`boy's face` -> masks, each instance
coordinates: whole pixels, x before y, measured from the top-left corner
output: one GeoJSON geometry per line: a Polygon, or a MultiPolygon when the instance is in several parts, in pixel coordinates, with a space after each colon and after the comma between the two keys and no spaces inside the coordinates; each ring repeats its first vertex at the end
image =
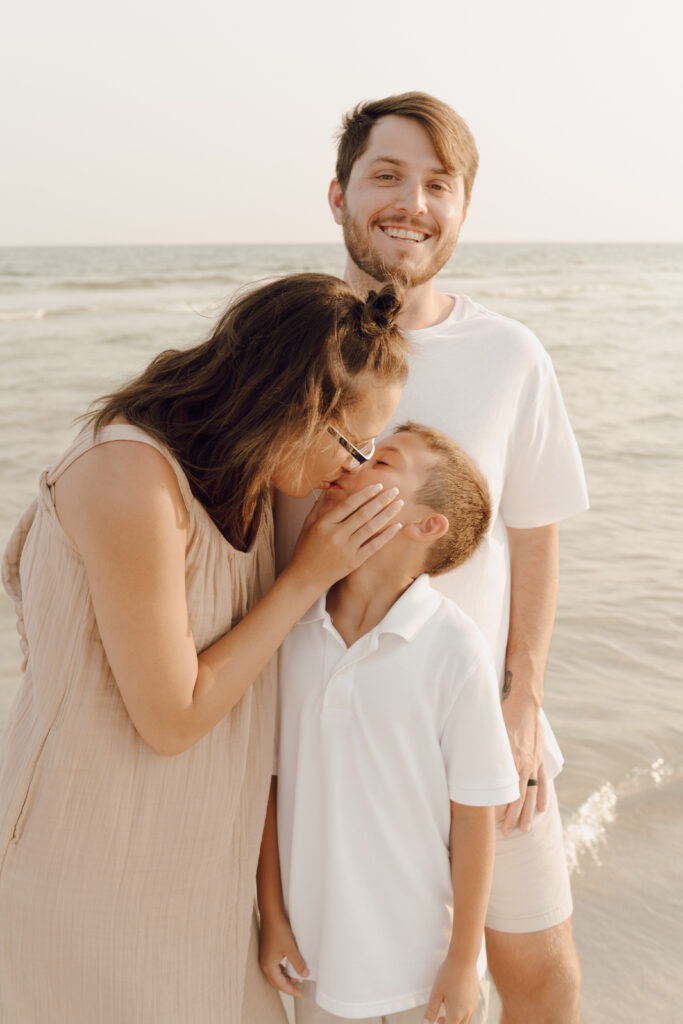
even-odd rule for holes
{"type": "Polygon", "coordinates": [[[330,500],[340,500],[373,483],[382,483],[385,490],[394,487],[398,488],[400,498],[405,502],[399,517],[404,524],[421,519],[431,511],[416,501],[415,497],[425,482],[433,456],[423,439],[406,431],[391,435],[378,443],[374,456],[355,471],[344,470],[331,486],[328,492],[330,500]]]}
{"type": "Polygon", "coordinates": [[[354,164],[344,194],[335,180],[330,187],[329,200],[335,220],[343,226],[345,242],[350,256],[354,263],[374,280],[383,281],[395,276],[406,286],[415,287],[433,278],[452,256],[466,212],[463,177],[451,175],[444,168],[425,129],[414,119],[392,115],[380,119],[372,128],[367,148],[354,164]]]}

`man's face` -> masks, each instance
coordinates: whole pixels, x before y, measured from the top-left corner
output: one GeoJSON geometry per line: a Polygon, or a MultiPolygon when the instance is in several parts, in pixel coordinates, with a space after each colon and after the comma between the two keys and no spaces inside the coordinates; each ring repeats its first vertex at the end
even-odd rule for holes
{"type": "Polygon", "coordinates": [[[336,222],[342,224],[346,246],[352,261],[374,280],[385,281],[394,278],[407,287],[415,287],[433,278],[452,256],[466,212],[463,179],[446,172],[425,129],[414,119],[390,115],[379,120],[371,130],[367,149],[353,166],[345,194],[335,180],[330,187],[329,200],[336,222]]]}

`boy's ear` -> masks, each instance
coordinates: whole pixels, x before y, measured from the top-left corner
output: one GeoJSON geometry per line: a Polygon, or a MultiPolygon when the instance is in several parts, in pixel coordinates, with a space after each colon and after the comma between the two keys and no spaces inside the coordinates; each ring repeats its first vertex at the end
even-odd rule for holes
{"type": "Polygon", "coordinates": [[[435,513],[431,513],[422,520],[411,523],[404,526],[401,532],[408,535],[412,539],[424,543],[430,544],[437,540],[446,534],[449,528],[449,520],[443,514],[435,513]]]}
{"type": "Polygon", "coordinates": [[[328,192],[328,201],[336,224],[342,224],[343,191],[336,178],[331,181],[328,192]]]}

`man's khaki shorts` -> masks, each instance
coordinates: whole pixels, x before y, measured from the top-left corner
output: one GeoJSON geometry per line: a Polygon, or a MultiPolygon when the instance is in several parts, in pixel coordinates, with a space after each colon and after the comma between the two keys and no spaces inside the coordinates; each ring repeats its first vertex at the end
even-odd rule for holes
{"type": "Polygon", "coordinates": [[[544,813],[535,813],[530,831],[525,833],[516,828],[505,839],[497,825],[495,858],[492,887],[485,927],[507,933],[521,933],[545,930],[566,920],[572,913],[572,901],[563,838],[563,831],[554,784],[549,782],[548,806],[544,813]]]}

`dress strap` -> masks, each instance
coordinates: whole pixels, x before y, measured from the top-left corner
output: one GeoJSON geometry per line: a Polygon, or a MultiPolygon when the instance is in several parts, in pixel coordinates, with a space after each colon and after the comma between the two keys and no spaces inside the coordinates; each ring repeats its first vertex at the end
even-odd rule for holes
{"type": "Polygon", "coordinates": [[[188,510],[194,498],[187,478],[179,463],[166,446],[162,444],[141,428],[131,424],[109,424],[100,428],[95,436],[92,424],[88,424],[77,437],[58,462],[47,471],[46,482],[49,487],[81,456],[87,451],[99,445],[113,441],[128,441],[146,444],[154,448],[168,461],[176,476],[184,502],[188,510]]]}

